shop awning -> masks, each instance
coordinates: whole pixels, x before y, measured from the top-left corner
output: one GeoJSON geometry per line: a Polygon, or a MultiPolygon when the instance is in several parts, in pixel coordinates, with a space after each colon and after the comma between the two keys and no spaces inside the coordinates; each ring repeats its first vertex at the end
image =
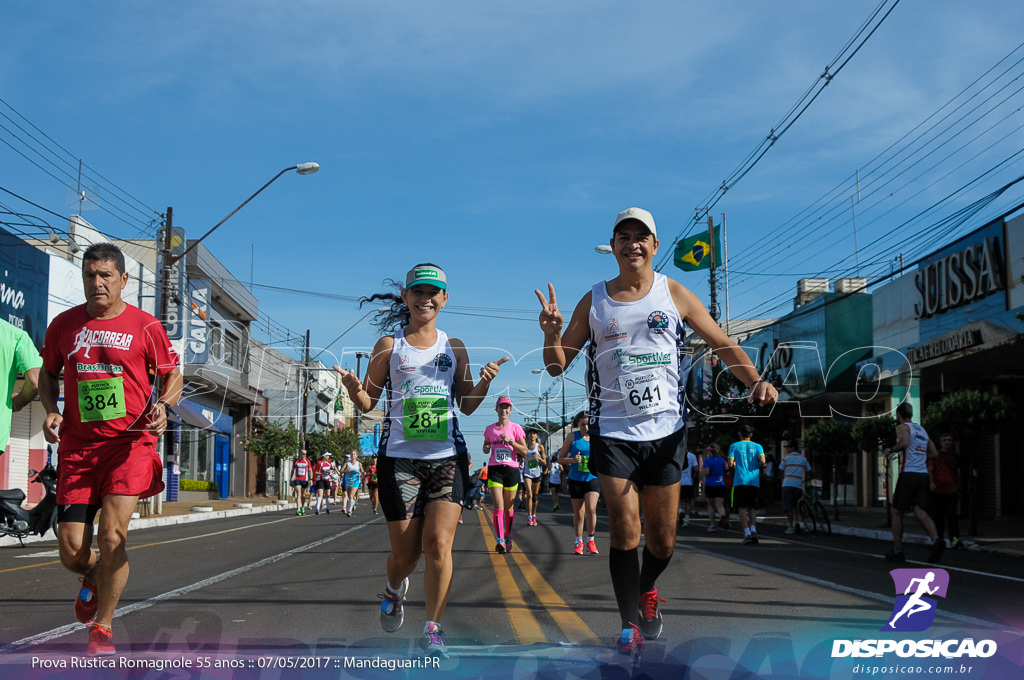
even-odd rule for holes
{"type": "Polygon", "coordinates": [[[216,423],[217,419],[211,420],[204,416],[200,408],[186,400],[178,403],[172,410],[168,411],[168,421],[172,423],[194,427],[205,430],[209,430],[219,432],[230,435],[230,431],[223,428],[216,423]]]}

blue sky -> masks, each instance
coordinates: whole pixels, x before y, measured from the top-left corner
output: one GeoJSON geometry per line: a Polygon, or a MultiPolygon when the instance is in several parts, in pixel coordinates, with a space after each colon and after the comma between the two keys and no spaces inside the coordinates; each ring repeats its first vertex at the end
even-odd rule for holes
{"type": "MultiPolygon", "coordinates": [[[[175,224],[198,237],[282,168],[307,160],[322,164],[315,176],[284,176],[206,241],[240,280],[255,280],[261,314],[300,334],[311,328],[313,346],[324,345],[363,315],[349,299],[377,291],[419,261],[435,261],[447,270],[452,298],[438,325],[466,343],[475,362],[513,355],[492,390],[508,389],[524,412],[537,405],[520,387],[540,394],[549,384],[529,371],[540,367],[534,289],[553,281],[568,311],[595,280],[614,276],[614,261],[592,249],[607,240],[615,213],[633,204],[649,208],[658,222],[663,255],[702,203],[790,110],[878,6],[878,2],[579,2],[33,2],[4,2],[0,69],[0,112],[24,125],[10,107],[92,171],[91,187],[104,208],[84,214],[96,227],[121,238],[153,230],[144,214],[174,206],[175,224]],[[119,190],[141,207],[126,219],[115,218],[119,190]],[[344,298],[285,294],[264,286],[319,292],[344,298]]],[[[903,1],[786,134],[711,211],[728,217],[732,317],[779,316],[789,309],[800,276],[854,274],[853,213],[864,275],[882,275],[901,251],[911,256],[952,232],[933,224],[1024,173],[1021,96],[1005,81],[974,85],[974,99],[953,99],[1011,52],[999,72],[1019,61],[1024,4],[1010,0],[974,3],[903,1]],[[918,156],[885,161],[900,140],[918,156]],[[860,205],[851,205],[857,170],[862,172],[860,205]],[[987,172],[972,188],[941,200],[987,172]]],[[[0,185],[60,214],[68,214],[66,178],[20,143],[9,119],[1,118],[0,185]]],[[[1022,191],[1015,187],[957,230],[963,233],[1020,202],[1022,191]]],[[[369,349],[376,337],[364,321],[331,350],[369,349]]],[[[673,273],[665,269],[707,300],[705,275],[673,273]]],[[[482,430],[487,419],[473,418],[467,430],[482,430]]],[[[4,205],[34,212],[6,195],[4,205]]]]}

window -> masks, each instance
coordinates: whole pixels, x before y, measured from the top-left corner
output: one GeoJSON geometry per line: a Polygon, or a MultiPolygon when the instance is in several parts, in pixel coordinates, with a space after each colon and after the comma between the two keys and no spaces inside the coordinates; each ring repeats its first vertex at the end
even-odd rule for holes
{"type": "Polygon", "coordinates": [[[229,333],[224,333],[224,363],[233,368],[240,369],[242,364],[241,351],[241,343],[239,338],[229,333]]]}
{"type": "Polygon", "coordinates": [[[215,324],[211,324],[210,329],[209,348],[210,354],[214,359],[218,361],[222,359],[222,331],[219,325],[215,324]]]}
{"type": "Polygon", "coordinates": [[[182,427],[180,447],[180,478],[201,481],[212,481],[214,468],[214,433],[190,427],[182,427]]]}

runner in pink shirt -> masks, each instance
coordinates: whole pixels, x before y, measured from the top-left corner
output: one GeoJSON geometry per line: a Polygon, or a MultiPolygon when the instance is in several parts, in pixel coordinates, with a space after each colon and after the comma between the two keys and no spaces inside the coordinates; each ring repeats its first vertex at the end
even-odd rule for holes
{"type": "Polygon", "coordinates": [[[497,535],[496,552],[504,553],[512,549],[511,531],[514,514],[514,497],[520,481],[519,459],[526,455],[527,449],[524,429],[518,424],[509,420],[513,404],[508,396],[502,396],[497,400],[496,409],[498,416],[498,422],[488,425],[484,433],[483,453],[489,454],[487,484],[492,496],[494,508],[493,514],[495,530],[497,535]]]}

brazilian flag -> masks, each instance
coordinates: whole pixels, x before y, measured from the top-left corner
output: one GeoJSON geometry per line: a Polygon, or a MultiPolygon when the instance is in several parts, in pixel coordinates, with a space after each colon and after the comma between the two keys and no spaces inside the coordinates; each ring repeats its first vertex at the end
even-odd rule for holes
{"type": "Polygon", "coordinates": [[[335,413],[340,412],[344,410],[344,402],[342,392],[341,394],[340,390],[336,397],[334,406],[335,408],[335,413]]]}
{"type": "MultiPolygon", "coordinates": [[[[674,263],[676,267],[684,271],[693,271],[711,268],[711,248],[709,232],[706,231],[700,234],[690,237],[680,242],[676,247],[674,255],[674,263]]],[[[722,251],[719,227],[714,227],[714,244],[715,266],[722,266],[722,251]]]]}

